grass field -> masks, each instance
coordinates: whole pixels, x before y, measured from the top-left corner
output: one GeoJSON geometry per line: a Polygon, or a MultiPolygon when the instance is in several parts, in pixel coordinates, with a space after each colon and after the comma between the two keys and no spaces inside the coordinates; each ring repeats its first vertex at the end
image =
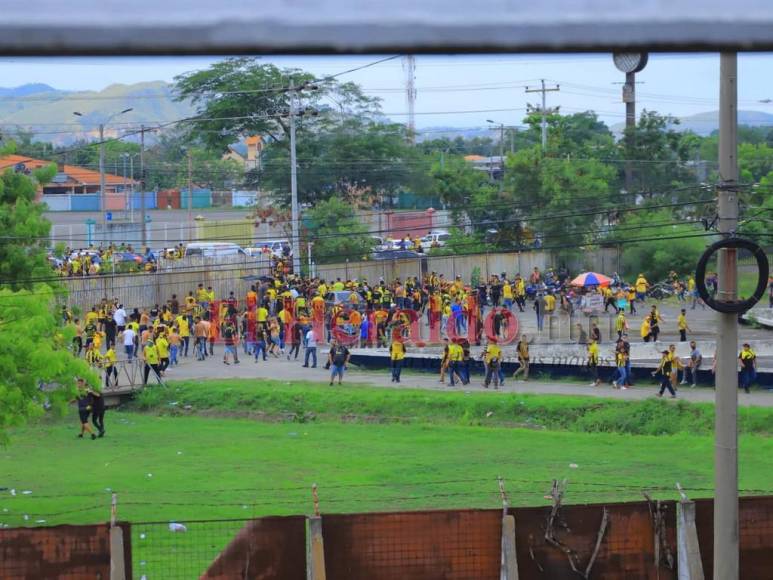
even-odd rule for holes
{"type": "MultiPolygon", "coordinates": [[[[0,450],[0,488],[14,488],[16,495],[0,490],[0,521],[8,526],[107,521],[111,490],[119,494],[119,517],[133,522],[162,521],[162,525],[142,528],[163,533],[167,522],[312,512],[310,485],[318,483],[322,513],[457,507],[499,507],[496,477],[502,475],[514,505],[543,505],[552,479],[569,479],[568,503],[639,499],[643,489],[663,498],[675,497],[674,483],[679,481],[693,498],[710,495],[713,482],[712,408],[708,406],[660,401],[625,402],[594,399],[395,390],[361,387],[330,388],[311,384],[289,385],[279,382],[224,381],[174,384],[167,390],[149,391],[127,410],[107,412],[107,438],[95,441],[75,439],[77,417],[50,420],[13,431],[10,446],[0,450]]],[[[771,489],[769,478],[773,465],[773,441],[768,436],[773,423],[770,409],[743,409],[740,445],[741,487],[751,492],[771,489]]],[[[224,522],[211,539],[200,543],[193,533],[178,541],[196,545],[195,570],[205,566],[241,524],[224,522]]],[[[168,548],[135,537],[137,565],[168,565],[168,548]]]]}

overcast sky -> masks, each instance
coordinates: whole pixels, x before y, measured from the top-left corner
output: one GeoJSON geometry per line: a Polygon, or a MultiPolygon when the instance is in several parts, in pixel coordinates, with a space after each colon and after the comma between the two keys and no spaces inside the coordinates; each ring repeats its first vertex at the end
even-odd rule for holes
{"type": "MultiPolygon", "coordinates": [[[[549,56],[504,54],[481,56],[416,56],[416,124],[418,128],[437,126],[473,127],[485,126],[487,119],[510,125],[521,123],[527,102],[536,103],[540,95],[524,93],[525,86],[537,86],[543,77],[549,85],[560,84],[561,92],[548,94],[548,106],[560,105],[563,113],[593,109],[610,125],[624,120],[620,83],[625,76],[613,66],[611,55],[563,55],[549,56]]],[[[46,83],[58,89],[77,90],[99,90],[111,84],[158,80],[171,81],[176,74],[209,66],[216,58],[182,57],[112,58],[0,58],[0,86],[11,87],[27,83],[46,83]]],[[[718,109],[719,58],[717,54],[652,54],[646,69],[637,75],[638,109],[645,108],[681,116],[718,109]]],[[[369,94],[383,98],[383,111],[396,121],[404,121],[406,110],[404,87],[405,76],[400,58],[339,77],[360,84],[369,94]]],[[[759,101],[773,98],[773,54],[739,55],[739,109],[773,113],[773,105],[759,101]]],[[[303,68],[318,75],[331,75],[384,57],[372,56],[349,57],[265,57],[266,61],[282,66],[303,68]]]]}

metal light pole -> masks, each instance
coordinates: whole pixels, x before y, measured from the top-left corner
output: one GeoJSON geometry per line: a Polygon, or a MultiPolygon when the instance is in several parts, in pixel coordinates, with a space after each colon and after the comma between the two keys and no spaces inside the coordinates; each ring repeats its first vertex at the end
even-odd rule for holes
{"type": "MultiPolygon", "coordinates": [[[[128,108],[110,115],[104,122],[99,124],[99,163],[100,185],[98,200],[99,202],[99,209],[101,216],[101,222],[106,224],[105,205],[105,176],[104,165],[105,151],[104,130],[105,124],[109,123],[115,117],[133,110],[133,108],[128,108]]],[[[75,111],[73,114],[79,117],[83,117],[83,113],[75,111]]]]}
{"type": "MultiPolygon", "coordinates": [[[[714,513],[714,580],[737,580],[739,576],[738,456],[737,413],[738,382],[736,357],[738,345],[738,322],[736,314],[718,313],[715,388],[715,490],[714,513]]],[[[720,56],[720,101],[719,160],[720,185],[718,192],[718,230],[725,237],[736,231],[738,214],[737,184],[738,180],[737,149],[737,53],[724,51],[720,56]]],[[[718,295],[723,302],[736,300],[737,286],[736,249],[721,249],[718,258],[718,295]]]]}
{"type": "Polygon", "coordinates": [[[290,153],[291,175],[291,216],[292,238],[291,245],[293,253],[293,270],[296,275],[300,273],[299,225],[299,214],[297,184],[296,138],[295,116],[296,114],[296,93],[293,81],[290,81],[290,88],[289,92],[290,102],[289,120],[290,128],[290,153]]]}

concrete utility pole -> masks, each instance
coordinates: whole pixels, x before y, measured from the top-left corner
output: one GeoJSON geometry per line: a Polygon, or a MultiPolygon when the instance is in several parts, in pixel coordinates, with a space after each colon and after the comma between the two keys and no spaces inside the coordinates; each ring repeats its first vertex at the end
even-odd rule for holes
{"type": "MultiPolygon", "coordinates": [[[[737,399],[738,381],[737,373],[738,323],[736,314],[718,313],[715,398],[715,490],[714,513],[714,580],[737,580],[739,576],[739,555],[737,399]]],[[[737,53],[724,51],[720,56],[720,103],[719,162],[720,183],[718,191],[718,230],[724,236],[732,235],[736,231],[738,215],[737,185],[738,177],[737,152],[737,53]]],[[[737,286],[736,249],[721,249],[718,258],[718,300],[731,301],[736,300],[737,286]]]]}
{"type": "Polygon", "coordinates": [[[187,152],[188,172],[188,216],[187,214],[188,222],[188,241],[189,243],[193,241],[193,227],[192,204],[193,197],[192,194],[192,156],[189,148],[187,152]]]}
{"type": "Polygon", "coordinates": [[[408,142],[415,145],[415,103],[416,99],[415,76],[415,57],[412,55],[406,55],[402,57],[403,69],[405,73],[405,79],[406,101],[408,116],[408,142]]]}
{"type": "Polygon", "coordinates": [[[104,168],[105,154],[104,131],[104,124],[99,124],[99,138],[100,142],[99,155],[100,192],[99,195],[99,208],[101,216],[101,222],[106,224],[105,208],[106,210],[105,197],[105,172],[104,168]]]}
{"type": "MultiPolygon", "coordinates": [[[[633,72],[627,72],[623,92],[623,97],[626,107],[626,136],[629,146],[632,146],[635,134],[636,124],[636,119],[635,80],[636,74],[633,72]]],[[[625,186],[627,192],[631,192],[633,187],[633,169],[630,160],[627,160],[625,166],[625,186]]]]}
{"type": "Polygon", "coordinates": [[[299,219],[297,183],[296,137],[295,119],[296,111],[296,91],[294,87],[294,83],[290,80],[290,88],[289,92],[290,102],[289,120],[290,126],[290,153],[291,175],[291,203],[292,237],[291,244],[293,255],[293,270],[296,275],[300,273],[299,219]]]}
{"type": "MultiPolygon", "coordinates": [[[[501,169],[501,174],[500,178],[499,191],[502,192],[504,183],[505,171],[504,148],[504,132],[505,126],[503,123],[499,123],[500,135],[500,142],[499,146],[501,169]]],[[[495,125],[497,124],[493,120],[487,119],[488,123],[495,125]]],[[[493,175],[493,168],[492,170],[492,177],[493,175]]]]}
{"type": "Polygon", "coordinates": [[[556,85],[553,87],[546,88],[545,80],[541,78],[541,88],[537,89],[530,89],[527,85],[525,92],[528,93],[541,93],[541,107],[537,108],[529,106],[526,108],[531,112],[537,112],[541,114],[541,140],[543,152],[547,147],[547,115],[558,112],[559,108],[557,107],[548,109],[546,105],[546,92],[556,92],[560,91],[560,86],[556,85]]]}
{"type": "Polygon", "coordinates": [[[144,160],[145,138],[145,134],[146,130],[144,125],[141,125],[140,133],[141,135],[140,162],[140,209],[141,213],[140,217],[141,223],[141,228],[142,252],[147,245],[146,218],[145,197],[145,175],[144,160]]]}

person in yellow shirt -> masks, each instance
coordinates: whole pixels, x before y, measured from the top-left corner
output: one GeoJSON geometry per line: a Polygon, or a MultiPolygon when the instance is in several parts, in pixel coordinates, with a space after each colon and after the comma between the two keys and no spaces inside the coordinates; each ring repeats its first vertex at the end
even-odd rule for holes
{"type": "Polygon", "coordinates": [[[513,380],[521,373],[523,373],[523,380],[528,381],[530,359],[529,350],[529,343],[526,335],[523,333],[516,348],[519,364],[519,368],[513,373],[513,380]]]}
{"type": "Polygon", "coordinates": [[[142,351],[142,357],[144,361],[143,385],[147,385],[148,378],[152,369],[160,383],[160,359],[158,350],[152,340],[148,340],[145,345],[142,351]]]}
{"type": "Polygon", "coordinates": [[[485,350],[484,361],[486,365],[486,373],[484,381],[484,387],[488,388],[493,379],[495,389],[499,389],[500,380],[501,376],[500,371],[501,367],[502,351],[498,345],[496,339],[490,339],[485,350]]]}
{"type": "Polygon", "coordinates": [[[513,288],[509,281],[505,279],[502,289],[503,302],[504,306],[507,310],[512,310],[513,302],[513,288]]]}
{"type": "Polygon", "coordinates": [[[262,305],[258,307],[256,314],[256,319],[258,326],[264,330],[264,332],[268,332],[268,324],[269,310],[264,306],[262,305]]]}
{"type": "Polygon", "coordinates": [[[336,282],[332,285],[332,290],[336,292],[343,291],[344,289],[344,283],[339,279],[341,278],[337,278],[336,282]]]}
{"type": "Polygon", "coordinates": [[[744,343],[742,346],[742,350],[739,354],[738,359],[741,368],[739,384],[739,387],[744,389],[747,394],[750,393],[750,387],[756,376],[756,354],[751,348],[749,343],[744,343]]]}
{"type": "Polygon", "coordinates": [[[615,329],[618,334],[618,339],[621,339],[624,332],[627,330],[628,326],[624,311],[621,309],[618,314],[615,321],[615,329]]]}
{"type": "Polygon", "coordinates": [[[95,368],[100,366],[101,362],[101,355],[99,351],[93,342],[92,342],[87,345],[85,356],[85,360],[90,366],[95,368]]]}
{"type": "Polygon", "coordinates": [[[391,382],[400,383],[400,378],[406,352],[405,345],[399,337],[395,337],[390,346],[391,374],[391,382]]]}
{"type": "Polygon", "coordinates": [[[188,356],[190,339],[190,328],[187,316],[180,315],[176,318],[175,322],[178,329],[180,338],[182,342],[181,352],[182,356],[186,357],[188,356]]]}
{"type": "Polygon", "coordinates": [[[162,333],[156,338],[155,343],[159,357],[159,374],[163,376],[169,365],[170,359],[170,345],[164,333],[162,333]]]}
{"type": "Polygon", "coordinates": [[[525,282],[523,278],[518,275],[515,282],[515,300],[520,312],[524,312],[526,295],[525,282]]]}
{"type": "Polygon", "coordinates": [[[649,320],[648,316],[643,318],[640,328],[640,335],[644,342],[649,342],[651,337],[651,333],[649,320]]]}
{"type": "Polygon", "coordinates": [[[115,352],[113,344],[108,344],[107,350],[102,359],[105,372],[105,387],[108,388],[111,386],[111,375],[112,377],[113,386],[118,386],[118,373],[116,368],[117,356],[115,352]]]}
{"type": "Polygon", "coordinates": [[[461,345],[454,341],[449,343],[449,352],[448,350],[450,382],[448,386],[455,386],[456,384],[454,379],[456,375],[464,385],[465,384],[464,375],[464,371],[462,370],[462,366],[464,358],[464,351],[461,345]]]}
{"type": "Polygon", "coordinates": [[[635,301],[636,303],[636,290],[632,287],[628,287],[626,297],[629,304],[629,313],[632,315],[636,314],[635,301]]]}
{"type": "Polygon", "coordinates": [[[208,307],[204,305],[209,303],[209,293],[204,287],[203,283],[199,283],[196,292],[196,301],[206,309],[208,307]]]}
{"type": "Polygon", "coordinates": [[[685,309],[681,309],[681,311],[677,319],[677,326],[680,336],[680,342],[686,342],[687,338],[686,336],[687,332],[691,330],[687,322],[685,309]]]}
{"type": "Polygon", "coordinates": [[[593,380],[590,386],[599,386],[601,381],[600,381],[598,369],[599,357],[599,349],[598,344],[595,340],[591,338],[587,347],[588,363],[588,367],[591,373],[593,380]]]}
{"type": "Polygon", "coordinates": [[[550,315],[554,314],[555,310],[556,300],[555,296],[551,293],[547,293],[544,297],[545,307],[545,314],[550,315]]]}
{"type": "Polygon", "coordinates": [[[636,296],[641,302],[645,302],[646,293],[650,285],[647,280],[642,273],[640,273],[635,283],[636,296]]]}

